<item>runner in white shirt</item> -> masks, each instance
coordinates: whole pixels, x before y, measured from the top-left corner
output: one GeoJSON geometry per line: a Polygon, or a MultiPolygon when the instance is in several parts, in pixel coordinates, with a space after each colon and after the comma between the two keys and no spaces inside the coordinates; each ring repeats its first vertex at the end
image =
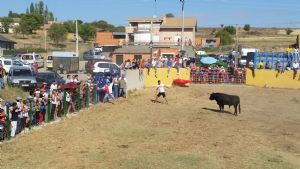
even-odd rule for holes
{"type": "Polygon", "coordinates": [[[157,92],[158,90],[158,94],[156,96],[155,102],[156,101],[157,103],[158,97],[163,96],[163,97],[168,105],[168,102],[166,98],[165,89],[165,85],[160,83],[162,82],[159,80],[158,79],[158,84],[156,90],[157,92]]]}

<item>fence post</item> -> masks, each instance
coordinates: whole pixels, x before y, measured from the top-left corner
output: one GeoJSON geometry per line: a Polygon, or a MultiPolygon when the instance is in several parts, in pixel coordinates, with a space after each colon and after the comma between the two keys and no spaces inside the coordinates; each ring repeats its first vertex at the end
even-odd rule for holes
{"type": "Polygon", "coordinates": [[[5,132],[6,136],[6,137],[8,140],[11,139],[11,123],[10,118],[9,107],[10,106],[6,105],[6,123],[5,127],[6,133],[5,132]]]}
{"type": "Polygon", "coordinates": [[[93,91],[94,99],[94,104],[97,104],[97,86],[96,84],[93,91]]]}
{"type": "Polygon", "coordinates": [[[32,114],[33,116],[32,111],[33,111],[32,108],[32,101],[33,100],[29,99],[29,103],[30,107],[29,112],[29,129],[31,129],[32,125],[32,114]]]}
{"type": "Polygon", "coordinates": [[[87,83],[86,85],[86,107],[89,108],[89,107],[90,97],[89,99],[90,96],[89,91],[89,87],[87,83]]]}
{"type": "Polygon", "coordinates": [[[52,114],[51,110],[52,112],[51,105],[52,107],[51,102],[50,94],[48,95],[47,108],[47,113],[48,117],[47,121],[50,122],[51,122],[52,118],[52,114]]]}
{"type": "Polygon", "coordinates": [[[80,96],[81,98],[80,91],[80,86],[78,86],[77,91],[77,95],[78,93],[77,99],[78,111],[80,111],[81,107],[81,100],[80,96]]]}
{"type": "Polygon", "coordinates": [[[63,103],[63,112],[65,117],[67,114],[67,103],[66,99],[67,93],[65,89],[64,90],[63,103]]]}

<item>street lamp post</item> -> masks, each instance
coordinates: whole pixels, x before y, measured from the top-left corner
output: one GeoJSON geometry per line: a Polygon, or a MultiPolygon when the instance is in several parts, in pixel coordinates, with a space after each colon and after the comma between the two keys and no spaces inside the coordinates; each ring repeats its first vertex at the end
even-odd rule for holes
{"type": "Polygon", "coordinates": [[[152,52],[153,54],[153,43],[154,42],[150,41],[149,45],[151,56],[151,60],[153,56],[152,52]]]}

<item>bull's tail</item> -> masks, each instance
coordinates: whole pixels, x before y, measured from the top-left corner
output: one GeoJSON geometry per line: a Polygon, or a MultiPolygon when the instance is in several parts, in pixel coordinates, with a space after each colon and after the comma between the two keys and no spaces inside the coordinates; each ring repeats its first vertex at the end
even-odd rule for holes
{"type": "Polygon", "coordinates": [[[239,103],[239,113],[241,113],[241,105],[239,103]]]}

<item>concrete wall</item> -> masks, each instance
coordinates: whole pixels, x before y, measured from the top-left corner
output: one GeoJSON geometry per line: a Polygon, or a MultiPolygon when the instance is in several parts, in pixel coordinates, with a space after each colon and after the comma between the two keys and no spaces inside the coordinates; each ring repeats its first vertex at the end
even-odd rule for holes
{"type": "Polygon", "coordinates": [[[173,82],[173,80],[179,78],[187,80],[191,79],[190,78],[190,71],[189,69],[181,68],[180,70],[180,74],[177,74],[177,72],[175,68],[173,68],[170,70],[170,74],[168,77],[167,68],[160,68],[158,69],[157,70],[157,77],[155,77],[155,72],[153,68],[152,70],[151,68],[149,76],[147,73],[147,69],[144,69],[144,75],[145,87],[152,87],[157,85],[157,81],[160,80],[161,80],[162,83],[168,86],[171,86],[173,82]]]}
{"type": "Polygon", "coordinates": [[[300,72],[299,70],[295,79],[293,79],[293,71],[285,71],[285,72],[281,74],[281,72],[276,78],[276,73],[278,73],[274,70],[255,70],[255,76],[253,79],[251,71],[248,69],[247,68],[246,77],[246,84],[249,85],[257,86],[262,87],[266,87],[283,88],[300,89],[300,80],[299,78],[300,72]]]}
{"type": "Polygon", "coordinates": [[[123,72],[126,76],[128,84],[127,85],[127,90],[129,90],[140,89],[144,87],[144,81],[139,79],[139,70],[125,70],[127,71],[123,72]]]}

